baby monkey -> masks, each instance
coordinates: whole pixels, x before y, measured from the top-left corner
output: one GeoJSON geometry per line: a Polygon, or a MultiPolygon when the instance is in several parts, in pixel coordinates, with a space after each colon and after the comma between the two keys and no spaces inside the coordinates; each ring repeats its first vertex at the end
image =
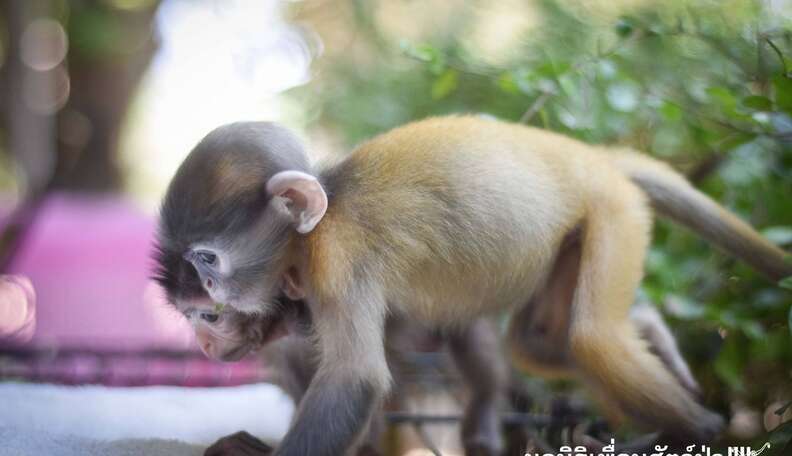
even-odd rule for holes
{"type": "Polygon", "coordinates": [[[640,423],[687,440],[710,440],[722,427],[722,418],[703,407],[642,339],[629,311],[642,276],[651,227],[651,209],[683,224],[775,280],[792,274],[792,265],[784,261],[784,252],[692,186],[668,167],[645,156],[624,151],[610,151],[538,129],[473,117],[440,117],[407,124],[364,143],[340,161],[313,168],[297,139],[283,128],[267,123],[237,123],[215,129],[197,145],[174,176],[163,202],[159,238],[159,277],[170,301],[193,320],[213,321],[215,302],[230,306],[241,312],[274,318],[263,334],[271,338],[283,331],[277,315],[280,296],[303,300],[310,309],[319,356],[317,368],[289,430],[274,455],[339,455],[351,448],[392,383],[383,341],[386,315],[398,314],[432,327],[466,328],[482,316],[511,312],[508,340],[517,365],[533,364],[525,339],[534,306],[557,302],[556,289],[574,289],[562,327],[567,329],[560,352],[568,356],[564,364],[587,382],[604,401],[618,405],[619,412],[640,423]],[[570,242],[579,242],[579,258],[570,282],[556,283],[556,260],[570,242]]]}

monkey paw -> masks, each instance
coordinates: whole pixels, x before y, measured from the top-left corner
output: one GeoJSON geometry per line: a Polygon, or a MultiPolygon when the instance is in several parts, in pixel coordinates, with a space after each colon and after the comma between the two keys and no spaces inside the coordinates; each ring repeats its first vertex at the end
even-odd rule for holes
{"type": "Polygon", "coordinates": [[[233,434],[221,438],[213,444],[205,451],[204,456],[263,456],[272,454],[274,449],[254,436],[245,431],[240,431],[233,434]]]}

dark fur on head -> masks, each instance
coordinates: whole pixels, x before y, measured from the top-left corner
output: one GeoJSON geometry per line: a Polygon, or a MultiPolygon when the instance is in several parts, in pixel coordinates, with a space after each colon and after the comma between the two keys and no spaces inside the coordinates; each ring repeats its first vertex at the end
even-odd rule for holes
{"type": "Polygon", "coordinates": [[[238,122],[219,127],[211,132],[194,148],[178,170],[169,187],[161,208],[157,245],[154,257],[156,266],[154,278],[163,286],[171,303],[175,299],[191,299],[206,295],[192,265],[182,257],[192,243],[202,242],[220,234],[229,239],[249,228],[263,212],[271,198],[266,191],[266,182],[276,173],[286,170],[309,171],[309,161],[299,140],[286,129],[270,122],[238,122]]]}

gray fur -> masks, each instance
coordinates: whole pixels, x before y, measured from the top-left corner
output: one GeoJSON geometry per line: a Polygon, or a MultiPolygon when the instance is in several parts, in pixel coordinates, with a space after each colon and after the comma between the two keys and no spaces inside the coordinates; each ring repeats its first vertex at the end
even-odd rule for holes
{"type": "Polygon", "coordinates": [[[344,454],[350,443],[356,439],[365,427],[376,404],[376,387],[365,383],[357,385],[341,384],[328,384],[313,382],[302,403],[311,406],[301,407],[291,429],[276,451],[275,455],[288,455],[335,456],[344,454]]]}
{"type": "Polygon", "coordinates": [[[777,280],[792,275],[792,265],[784,260],[784,253],[778,248],[762,237],[747,224],[725,210],[708,197],[680,179],[671,185],[667,180],[670,176],[659,177],[652,174],[634,174],[629,177],[648,195],[655,210],[709,239],[720,248],[731,253],[757,269],[772,279],[777,280]]]}
{"type": "Polygon", "coordinates": [[[694,396],[700,397],[701,393],[699,386],[677,346],[676,340],[660,314],[656,309],[646,302],[639,301],[631,308],[630,317],[636,325],[643,339],[649,343],[650,350],[658,356],[682,385],[694,396]]]}

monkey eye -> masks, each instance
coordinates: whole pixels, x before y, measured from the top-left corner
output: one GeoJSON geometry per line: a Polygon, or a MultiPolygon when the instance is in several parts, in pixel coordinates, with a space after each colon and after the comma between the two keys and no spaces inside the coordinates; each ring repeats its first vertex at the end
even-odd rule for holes
{"type": "Polygon", "coordinates": [[[211,266],[215,265],[217,261],[217,257],[214,253],[207,251],[196,251],[196,255],[199,260],[206,265],[211,266]]]}
{"type": "Polygon", "coordinates": [[[205,321],[209,323],[213,323],[217,321],[219,317],[219,315],[215,313],[205,312],[201,312],[200,314],[200,318],[205,321]]]}

